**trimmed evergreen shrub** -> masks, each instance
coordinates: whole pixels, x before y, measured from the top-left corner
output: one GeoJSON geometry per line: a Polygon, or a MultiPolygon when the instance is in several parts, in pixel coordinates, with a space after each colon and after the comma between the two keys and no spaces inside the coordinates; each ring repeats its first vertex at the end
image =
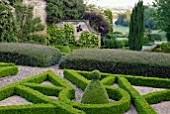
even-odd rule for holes
{"type": "Polygon", "coordinates": [[[158,53],[139,52],[124,50],[117,50],[111,49],[113,50],[105,49],[79,49],[70,53],[64,58],[60,62],[59,67],[62,68],[74,69],[91,71],[97,69],[103,72],[106,72],[118,74],[125,74],[136,75],[149,76],[166,78],[170,77],[170,65],[169,61],[170,61],[170,54],[158,53]]]}
{"type": "Polygon", "coordinates": [[[50,66],[58,63],[62,55],[58,49],[48,46],[39,45],[29,44],[10,43],[0,43],[0,61],[6,62],[10,62],[21,65],[33,66],[37,66],[44,67],[50,66]]]}
{"type": "Polygon", "coordinates": [[[18,73],[18,67],[15,65],[11,63],[4,63],[0,62],[0,77],[2,77],[16,74],[18,73]]]}
{"type": "Polygon", "coordinates": [[[91,81],[87,86],[85,90],[83,95],[82,100],[81,102],[85,104],[102,104],[109,103],[109,98],[107,92],[102,84],[99,79],[101,78],[100,73],[99,71],[95,70],[94,70],[91,75],[92,79],[91,81]]]}

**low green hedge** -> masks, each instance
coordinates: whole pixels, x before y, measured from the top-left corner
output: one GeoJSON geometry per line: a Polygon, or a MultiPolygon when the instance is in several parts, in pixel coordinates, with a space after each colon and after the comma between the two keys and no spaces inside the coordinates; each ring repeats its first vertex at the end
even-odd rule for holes
{"type": "Polygon", "coordinates": [[[120,87],[129,92],[129,94],[130,94],[133,101],[136,109],[138,113],[139,114],[157,114],[154,110],[148,103],[143,96],[140,95],[132,86],[128,81],[126,78],[122,77],[118,77],[118,82],[120,87]]]}
{"type": "Polygon", "coordinates": [[[170,54],[158,53],[139,52],[124,50],[104,49],[79,49],[70,53],[60,61],[59,67],[61,68],[74,69],[91,71],[97,69],[101,71],[102,72],[106,72],[118,74],[124,74],[137,75],[158,77],[162,77],[165,78],[170,77],[170,54]]]}
{"type": "Polygon", "coordinates": [[[159,103],[163,101],[170,101],[170,96],[169,98],[170,94],[170,90],[164,90],[162,91],[154,92],[147,94],[144,95],[144,97],[149,104],[155,104],[159,103]]]}
{"type": "MultiPolygon", "coordinates": [[[[114,88],[109,86],[105,86],[105,87],[110,98],[117,100],[118,100],[117,102],[104,104],[86,104],[78,103],[70,100],[72,99],[69,96],[70,93],[71,95],[71,91],[69,89],[64,91],[60,92],[59,97],[60,100],[70,105],[73,105],[73,107],[78,109],[81,110],[82,110],[88,114],[96,114],[97,111],[97,114],[121,114],[127,111],[130,107],[130,97],[128,93],[120,88],[114,88]]],[[[76,84],[76,86],[81,88],[83,91],[87,85],[90,81],[78,73],[82,72],[81,71],[67,70],[65,68],[64,73],[64,77],[71,81],[72,83],[76,84]]],[[[89,72],[83,72],[83,74],[86,74],[86,77],[89,72]]],[[[106,77],[107,79],[105,80],[108,80],[108,78],[106,77]]],[[[113,80],[112,81],[113,83],[113,80]]]]}
{"type": "Polygon", "coordinates": [[[56,106],[51,104],[36,104],[32,105],[28,105],[12,106],[6,106],[0,107],[0,114],[58,114],[56,108],[56,106]]]}
{"type": "Polygon", "coordinates": [[[71,93],[69,98],[74,98],[75,94],[74,88],[64,80],[58,76],[57,76],[51,71],[47,71],[35,76],[23,80],[19,82],[16,82],[7,86],[0,88],[0,100],[2,100],[13,95],[18,95],[35,104],[29,105],[9,106],[0,106],[0,114],[45,114],[85,114],[83,111],[76,109],[69,105],[65,103],[54,99],[47,96],[45,95],[51,95],[58,96],[60,92],[67,90],[69,88],[72,94],[71,93]],[[51,80],[54,85],[54,86],[45,85],[41,85],[40,83],[46,80],[51,80]],[[56,83],[57,86],[55,86],[56,83]]]}
{"type": "Polygon", "coordinates": [[[53,65],[58,63],[62,55],[58,49],[48,46],[39,45],[31,44],[12,43],[11,43],[0,43],[0,61],[7,62],[11,62],[19,65],[34,66],[45,67],[53,65]]]}
{"type": "Polygon", "coordinates": [[[16,74],[18,73],[18,67],[15,65],[11,63],[1,63],[0,61],[0,77],[2,77],[16,74]]]}

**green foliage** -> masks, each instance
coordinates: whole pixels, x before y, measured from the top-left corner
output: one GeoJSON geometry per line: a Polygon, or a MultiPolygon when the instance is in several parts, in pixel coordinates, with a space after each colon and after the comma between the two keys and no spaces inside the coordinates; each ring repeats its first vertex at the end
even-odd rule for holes
{"type": "Polygon", "coordinates": [[[51,71],[47,71],[40,74],[27,79],[25,79],[22,81],[11,84],[0,89],[0,100],[4,100],[4,99],[13,95],[19,95],[24,98],[33,103],[35,103],[30,105],[14,106],[6,106],[0,107],[0,113],[3,114],[12,114],[10,113],[17,114],[21,113],[24,114],[57,114],[55,113],[60,114],[85,114],[84,112],[76,109],[71,106],[67,105],[67,104],[57,100],[55,100],[45,95],[54,95],[58,96],[60,93],[65,91],[69,89],[71,93],[67,93],[65,94],[68,96],[72,96],[75,94],[72,94],[74,91],[73,87],[61,78],[51,71]],[[44,81],[47,80],[51,81],[54,85],[55,85],[57,82],[60,87],[56,86],[51,86],[43,85],[39,84],[44,81]]]}
{"type": "Polygon", "coordinates": [[[158,27],[156,25],[156,20],[154,18],[153,13],[155,9],[153,7],[145,6],[144,6],[144,25],[146,29],[157,29],[158,27]]]}
{"type": "Polygon", "coordinates": [[[0,42],[15,42],[17,40],[16,37],[16,33],[17,29],[16,24],[13,13],[12,12],[12,8],[9,4],[9,2],[5,0],[1,0],[0,3],[0,16],[1,14],[0,19],[0,42]]]}
{"type": "Polygon", "coordinates": [[[75,44],[76,39],[75,38],[74,31],[75,33],[74,28],[74,26],[72,24],[66,23],[65,25],[64,23],[65,37],[65,42],[68,42],[70,44],[75,44]]]}
{"type": "Polygon", "coordinates": [[[127,11],[126,9],[126,11],[122,13],[122,11],[119,15],[118,18],[115,22],[116,25],[129,26],[130,20],[130,16],[132,12],[132,11],[128,9],[127,11]]]}
{"type": "Polygon", "coordinates": [[[170,67],[169,60],[170,62],[170,56],[169,54],[159,53],[137,52],[125,50],[118,50],[110,49],[112,50],[106,49],[79,49],[70,53],[60,62],[59,67],[62,68],[85,70],[89,71],[97,69],[103,72],[106,72],[118,74],[126,74],[137,75],[150,76],[161,77],[165,78],[170,77],[170,73],[169,75],[170,69],[169,71],[170,67]]]}
{"type": "Polygon", "coordinates": [[[98,70],[94,70],[91,75],[92,79],[90,83],[89,83],[85,89],[82,99],[82,101],[81,102],[85,104],[102,104],[109,103],[109,98],[107,92],[102,84],[99,79],[100,79],[101,75],[100,77],[100,72],[98,70]]]}
{"type": "Polygon", "coordinates": [[[91,75],[91,78],[95,80],[95,79],[99,79],[100,81],[101,76],[100,71],[96,70],[94,70],[91,75]]]}
{"type": "Polygon", "coordinates": [[[91,27],[98,32],[101,33],[102,36],[105,36],[109,33],[110,29],[110,25],[108,21],[108,20],[103,13],[102,14],[100,10],[95,8],[95,10],[91,9],[93,10],[90,9],[85,12],[84,17],[85,20],[89,20],[91,27]]]}
{"type": "Polygon", "coordinates": [[[30,43],[37,44],[48,44],[47,35],[31,34],[27,35],[26,39],[22,40],[22,42],[30,43]]]}
{"type": "Polygon", "coordinates": [[[14,6],[14,5],[18,3],[22,3],[24,1],[22,0],[6,0],[10,2],[10,5],[14,6]]]}
{"type": "Polygon", "coordinates": [[[76,0],[72,1],[66,0],[61,0],[63,1],[60,0],[60,2],[63,2],[63,9],[62,9],[64,17],[63,20],[79,20],[83,18],[86,6],[85,5],[83,0],[76,0]]]}
{"type": "Polygon", "coordinates": [[[103,46],[103,48],[117,48],[115,49],[119,48],[123,48],[123,47],[128,45],[128,42],[127,44],[128,40],[127,39],[127,43],[126,40],[116,40],[112,38],[110,39],[106,38],[102,38],[103,46]]]}
{"type": "Polygon", "coordinates": [[[166,53],[170,53],[170,43],[164,43],[160,45],[161,51],[162,52],[166,53]]]}
{"type": "Polygon", "coordinates": [[[54,24],[50,25],[48,25],[47,32],[49,36],[49,40],[50,44],[64,44],[65,42],[65,32],[63,28],[61,28],[54,24]]]}
{"type": "Polygon", "coordinates": [[[18,67],[16,65],[8,63],[4,63],[0,62],[0,77],[2,77],[16,74],[18,73],[18,67]]]}
{"type": "Polygon", "coordinates": [[[146,100],[149,104],[154,104],[164,101],[170,101],[169,94],[170,96],[170,90],[163,90],[163,91],[148,93],[150,94],[145,94],[144,96],[146,100]]]}
{"type": "Polygon", "coordinates": [[[33,66],[39,66],[44,67],[53,65],[58,63],[61,57],[61,54],[58,49],[51,47],[40,45],[27,44],[9,43],[1,43],[0,46],[0,61],[8,62],[12,62],[16,64],[22,65],[33,66]]]}
{"type": "MultiPolygon", "coordinates": [[[[117,100],[117,102],[104,104],[83,104],[81,103],[73,102],[66,97],[62,96],[62,99],[59,100],[72,104],[74,108],[75,107],[81,110],[82,110],[88,114],[95,114],[97,112],[99,114],[121,114],[129,110],[130,106],[130,97],[128,93],[122,89],[120,88],[115,88],[107,86],[105,86],[105,87],[110,98],[113,99],[117,100]]],[[[80,71],[70,70],[66,70],[65,68],[64,73],[64,77],[71,81],[72,83],[76,84],[77,87],[79,87],[84,90],[85,89],[87,85],[89,80],[88,80],[82,75],[80,75],[80,73],[82,74],[86,73],[89,74],[91,72],[80,71]],[[84,86],[79,86],[82,84],[84,84],[84,86]]],[[[102,75],[106,75],[104,74],[102,73],[102,75]]],[[[108,73],[107,75],[109,75],[108,73]]]]}
{"type": "Polygon", "coordinates": [[[62,4],[61,0],[47,0],[47,4],[46,8],[47,16],[46,21],[49,23],[53,23],[57,22],[62,21],[63,17],[63,11],[62,13],[63,8],[63,4],[62,4]]]}
{"type": "Polygon", "coordinates": [[[71,50],[69,46],[64,46],[61,52],[65,55],[71,52],[71,50]]]}
{"type": "Polygon", "coordinates": [[[109,20],[110,25],[110,29],[109,34],[112,35],[113,33],[113,20],[112,11],[110,10],[104,10],[105,15],[106,15],[109,20]]]}
{"type": "Polygon", "coordinates": [[[57,110],[56,112],[56,106],[55,106],[51,104],[37,104],[33,105],[28,105],[12,106],[4,107],[0,107],[0,113],[3,114],[12,114],[10,113],[15,114],[20,114],[18,113],[23,114],[31,114],[29,113],[34,114],[56,114],[57,110]]]}
{"type": "Polygon", "coordinates": [[[76,0],[72,1],[66,0],[47,0],[47,5],[46,9],[47,13],[47,22],[50,23],[54,23],[59,22],[63,20],[77,20],[82,19],[83,14],[84,16],[85,8],[85,3],[84,5],[83,0],[76,0]]]}
{"type": "Polygon", "coordinates": [[[158,40],[161,41],[162,39],[162,38],[161,34],[148,34],[148,37],[154,40],[158,40]]]}
{"type": "Polygon", "coordinates": [[[93,48],[98,47],[99,40],[97,35],[93,34],[92,34],[88,31],[83,31],[81,34],[80,38],[77,43],[78,46],[83,47],[93,48]]]}
{"type": "Polygon", "coordinates": [[[39,42],[35,40],[33,40],[37,38],[33,38],[34,36],[41,37],[41,39],[42,39],[40,43],[48,43],[46,41],[46,36],[39,35],[34,32],[36,32],[44,30],[45,26],[46,25],[41,24],[41,19],[39,18],[33,18],[33,7],[29,5],[28,6],[24,4],[20,3],[17,3],[13,6],[15,7],[16,19],[18,26],[18,31],[17,36],[19,40],[19,42],[37,42],[39,43],[39,42]]]}
{"type": "Polygon", "coordinates": [[[168,3],[169,4],[170,4],[170,0],[155,0],[155,2],[154,7],[158,10],[155,10],[155,20],[157,20],[157,24],[163,31],[167,32],[167,36],[169,42],[170,40],[170,20],[169,22],[170,18],[170,12],[168,3]]]}
{"type": "Polygon", "coordinates": [[[144,97],[139,94],[132,86],[128,81],[127,79],[123,77],[119,77],[118,80],[119,86],[125,90],[128,91],[131,96],[131,97],[134,102],[134,104],[137,110],[138,114],[156,114],[156,113],[152,107],[148,104],[144,97]]]}
{"type": "Polygon", "coordinates": [[[141,50],[142,48],[143,43],[144,31],[144,10],[143,1],[139,1],[137,5],[134,8],[131,15],[130,27],[129,34],[129,46],[131,50],[141,50]]]}

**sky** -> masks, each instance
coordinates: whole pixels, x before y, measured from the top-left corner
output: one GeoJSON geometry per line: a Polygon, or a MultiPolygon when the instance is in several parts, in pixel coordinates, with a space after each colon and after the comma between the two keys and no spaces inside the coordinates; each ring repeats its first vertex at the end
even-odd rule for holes
{"type": "MultiPolygon", "coordinates": [[[[89,0],[90,3],[93,3],[98,6],[135,6],[133,5],[139,1],[140,0],[97,0],[99,1],[95,0],[89,0]]],[[[151,3],[155,0],[143,0],[144,2],[144,4],[151,3]]]]}

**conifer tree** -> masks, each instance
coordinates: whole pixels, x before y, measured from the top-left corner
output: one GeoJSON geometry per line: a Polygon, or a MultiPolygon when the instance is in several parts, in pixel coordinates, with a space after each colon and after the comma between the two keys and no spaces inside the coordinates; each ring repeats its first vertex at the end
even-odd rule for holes
{"type": "Polygon", "coordinates": [[[129,45],[131,50],[141,50],[142,48],[143,41],[144,31],[144,10],[143,1],[139,1],[135,6],[132,12],[131,17],[130,25],[129,38],[129,45]]]}

